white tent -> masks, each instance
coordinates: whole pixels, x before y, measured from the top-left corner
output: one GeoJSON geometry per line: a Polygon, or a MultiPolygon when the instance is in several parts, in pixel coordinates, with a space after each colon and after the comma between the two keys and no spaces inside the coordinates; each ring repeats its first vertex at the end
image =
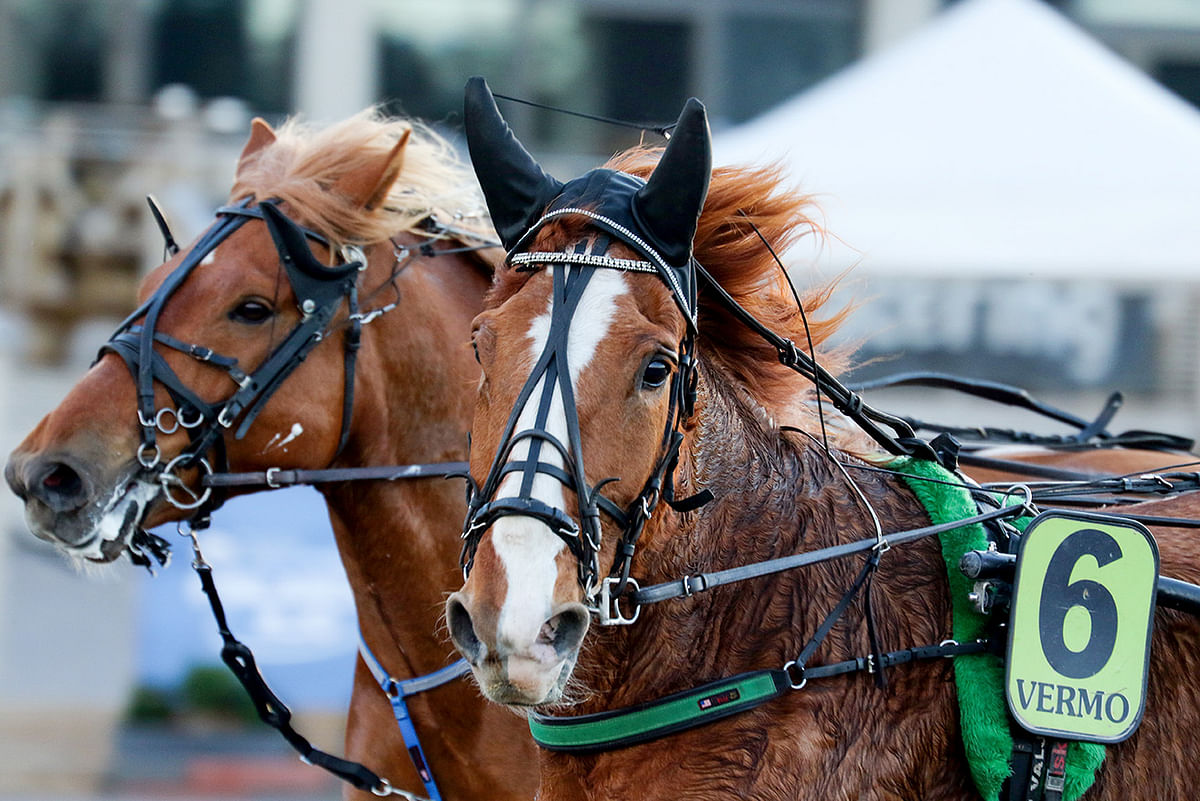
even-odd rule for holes
{"type": "Polygon", "coordinates": [[[941,14],[907,40],[859,63],[757,119],[715,137],[717,164],[784,162],[793,181],[819,198],[829,233],[822,261],[835,269],[858,263],[860,272],[901,276],[966,276],[1188,280],[1200,276],[1200,114],[1037,0],[968,0],[941,14]]]}

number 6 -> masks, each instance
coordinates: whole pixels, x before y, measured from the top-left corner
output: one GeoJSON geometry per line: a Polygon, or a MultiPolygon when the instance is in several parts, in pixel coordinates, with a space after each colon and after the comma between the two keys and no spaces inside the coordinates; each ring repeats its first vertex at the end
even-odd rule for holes
{"type": "Polygon", "coordinates": [[[1048,563],[1044,578],[1039,609],[1039,633],[1043,651],[1050,666],[1063,676],[1079,679],[1094,675],[1103,669],[1112,655],[1116,642],[1118,617],[1116,601],[1104,585],[1090,578],[1070,582],[1070,577],[1078,561],[1085,556],[1093,556],[1101,568],[1122,557],[1122,552],[1117,542],[1110,534],[1094,529],[1081,529],[1068,536],[1057,548],[1048,563]],[[1077,606],[1088,612],[1091,626],[1087,642],[1080,651],[1072,650],[1065,642],[1065,628],[1068,611],[1077,606]]]}

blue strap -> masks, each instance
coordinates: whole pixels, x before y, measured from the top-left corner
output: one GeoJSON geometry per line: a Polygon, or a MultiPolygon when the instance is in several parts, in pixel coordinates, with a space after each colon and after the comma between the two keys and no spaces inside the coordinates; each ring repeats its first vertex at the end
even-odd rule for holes
{"type": "Polygon", "coordinates": [[[411,696],[439,687],[469,672],[470,668],[467,662],[461,659],[450,665],[426,675],[405,680],[397,680],[388,674],[360,634],[359,645],[359,654],[392,705],[395,718],[409,755],[431,801],[442,801],[436,782],[422,748],[405,700],[411,696]]]}

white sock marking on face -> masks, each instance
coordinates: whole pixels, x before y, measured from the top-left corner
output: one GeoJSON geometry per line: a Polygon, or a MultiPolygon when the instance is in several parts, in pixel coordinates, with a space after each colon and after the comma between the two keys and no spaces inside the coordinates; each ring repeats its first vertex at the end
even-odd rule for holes
{"type": "MultiPolygon", "coordinates": [[[[553,608],[553,593],[557,577],[556,555],[566,546],[546,525],[529,517],[506,516],[497,521],[492,527],[492,544],[506,571],[508,592],[498,620],[497,643],[502,651],[531,648],[553,608]]],[[[577,394],[579,376],[594,356],[599,344],[607,335],[616,311],[617,299],[629,290],[623,274],[609,270],[598,270],[590,279],[571,321],[567,348],[571,382],[577,394]]],[[[563,486],[557,479],[539,472],[533,479],[532,494],[536,499],[574,515],[566,506],[563,486]]],[[[563,443],[567,443],[567,427],[561,390],[554,388],[545,430],[563,443]]],[[[533,320],[529,332],[533,362],[541,355],[549,336],[551,314],[549,310],[533,320]]],[[[534,427],[545,380],[543,375],[518,417],[516,432],[534,427]]],[[[509,497],[519,493],[523,472],[512,472],[503,479],[496,497],[509,497]]],[[[543,444],[539,459],[562,468],[562,460],[556,448],[543,444]]],[[[515,447],[511,458],[519,462],[528,456],[530,443],[527,439],[515,447]]],[[[553,650],[549,649],[547,660],[555,661],[553,650]]]]}

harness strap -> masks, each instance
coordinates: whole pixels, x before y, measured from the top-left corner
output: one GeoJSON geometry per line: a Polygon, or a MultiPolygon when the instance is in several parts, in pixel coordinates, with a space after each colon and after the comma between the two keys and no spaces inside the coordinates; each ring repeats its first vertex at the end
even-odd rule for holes
{"type": "Polygon", "coordinates": [[[706,285],[736,318],[777,350],[781,363],[813,381],[819,392],[824,392],[838,410],[850,418],[866,433],[893,455],[901,456],[905,455],[941,463],[941,457],[928,442],[917,437],[911,425],[900,417],[880,411],[865,403],[861,396],[853,392],[790,340],[780,336],[765,326],[742,306],[698,263],[694,262],[697,274],[705,281],[706,285]],[[889,434],[880,424],[889,427],[895,434],[889,434]]]}
{"type": "Polygon", "coordinates": [[[388,481],[432,477],[464,477],[469,466],[467,462],[447,462],[391,466],[313,469],[283,469],[273,468],[263,471],[232,473],[218,473],[205,476],[202,480],[202,486],[215,488],[236,487],[262,487],[275,488],[289,486],[360,480],[383,480],[388,481]]]}
{"type": "MultiPolygon", "coordinates": [[[[530,716],[530,729],[535,742],[546,750],[570,753],[590,753],[627,747],[700,726],[756,707],[804,686],[795,684],[792,675],[785,669],[751,671],[715,681],[644,703],[620,709],[572,717],[561,717],[536,714],[530,716]]],[[[981,652],[988,647],[986,642],[958,643],[949,641],[938,645],[921,646],[887,653],[878,657],[868,656],[805,669],[804,681],[863,671],[873,672],[883,667],[895,666],[916,660],[936,659],[981,652]]]]}
{"type": "MultiPolygon", "coordinates": [[[[686,596],[722,585],[773,574],[819,562],[863,552],[878,547],[879,541],[875,536],[849,543],[709,573],[702,573],[646,587],[631,594],[628,599],[635,605],[643,605],[686,596]]],[[[1022,507],[1003,507],[963,519],[888,535],[885,539],[891,546],[938,534],[966,525],[1019,515],[1022,507]]]]}
{"type": "Polygon", "coordinates": [[[406,698],[433,689],[456,679],[470,671],[470,665],[463,659],[427,675],[405,680],[398,680],[389,675],[360,635],[359,655],[391,703],[396,721],[407,751],[431,801],[441,801],[441,796],[431,769],[423,751],[414,723],[409,712],[406,698]]]}

